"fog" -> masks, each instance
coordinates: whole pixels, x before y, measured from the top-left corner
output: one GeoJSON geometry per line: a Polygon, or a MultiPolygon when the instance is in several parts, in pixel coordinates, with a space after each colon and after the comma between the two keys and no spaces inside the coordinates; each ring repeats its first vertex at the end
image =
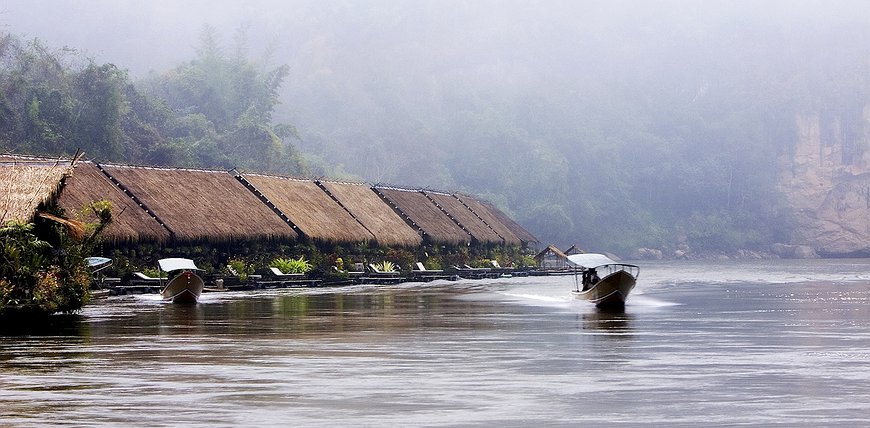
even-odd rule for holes
{"type": "MultiPolygon", "coordinates": [[[[300,139],[292,141],[317,175],[470,192],[494,201],[546,242],[626,249],[646,245],[665,245],[695,227],[710,227],[710,216],[726,217],[724,229],[744,227],[746,215],[768,225],[779,221],[763,209],[776,185],[776,158],[794,142],[794,114],[810,110],[849,116],[865,98],[870,46],[870,2],[860,1],[235,1],[53,1],[7,0],[0,7],[0,30],[84,51],[98,61],[116,64],[136,79],[162,73],[195,58],[204,26],[213,26],[227,51],[243,46],[264,69],[287,63],[290,69],[274,119],[297,127],[300,139]]],[[[762,241],[778,239],[789,231],[761,225],[762,241]]]]}

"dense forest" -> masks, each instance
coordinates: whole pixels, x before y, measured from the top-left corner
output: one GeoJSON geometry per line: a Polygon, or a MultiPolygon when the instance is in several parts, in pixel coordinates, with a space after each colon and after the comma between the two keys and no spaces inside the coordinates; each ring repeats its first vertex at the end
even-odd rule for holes
{"type": "MultiPolygon", "coordinates": [[[[181,43],[192,47],[152,61],[144,71],[134,51],[101,63],[73,50],[52,48],[46,43],[7,34],[0,48],[0,142],[6,150],[40,153],[72,152],[79,147],[98,160],[167,165],[195,165],[335,177],[469,192],[496,203],[545,242],[626,253],[641,247],[712,252],[759,248],[789,240],[791,224],[777,188],[778,161],[796,142],[795,116],[806,112],[838,118],[843,136],[859,133],[870,86],[870,30],[863,5],[848,2],[825,8],[814,2],[663,2],[642,8],[634,2],[412,2],[296,2],[255,4],[266,16],[248,15],[241,9],[225,13],[246,16],[244,23],[203,11],[212,21],[232,28],[203,26],[181,43]]],[[[863,138],[847,138],[846,158],[867,150],[863,138]]],[[[97,2],[106,14],[117,12],[109,2],[97,2]]],[[[142,53],[162,41],[154,34],[142,53]]]]}
{"type": "Polygon", "coordinates": [[[0,142],[4,150],[20,154],[71,155],[79,149],[98,161],[151,165],[233,167],[284,173],[304,173],[302,162],[290,142],[297,131],[291,126],[273,122],[272,116],[277,100],[277,91],[288,72],[286,66],[262,72],[240,52],[227,55],[215,40],[213,30],[207,28],[203,33],[197,57],[160,75],[134,82],[122,68],[110,63],[100,64],[71,48],[53,49],[37,39],[25,40],[7,34],[0,38],[0,142]]]}

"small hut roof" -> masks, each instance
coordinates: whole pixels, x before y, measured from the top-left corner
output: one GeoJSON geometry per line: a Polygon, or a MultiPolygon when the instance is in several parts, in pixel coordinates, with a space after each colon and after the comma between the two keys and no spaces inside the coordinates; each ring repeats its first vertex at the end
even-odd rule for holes
{"type": "Polygon", "coordinates": [[[412,228],[382,199],[372,189],[370,185],[359,183],[342,183],[321,181],[320,184],[362,224],[374,235],[376,241],[384,245],[395,245],[407,247],[418,246],[422,244],[422,237],[416,230],[412,228]]]}
{"type": "Polygon", "coordinates": [[[83,208],[95,201],[104,200],[111,202],[113,215],[111,223],[100,233],[103,238],[112,241],[136,241],[140,240],[163,241],[170,237],[169,231],[147,213],[116,185],[111,182],[92,162],[79,162],[66,180],[57,203],[65,212],[67,217],[74,218],[87,222],[93,222],[97,220],[93,213],[81,212],[83,208]]]}
{"type": "Polygon", "coordinates": [[[471,236],[459,227],[456,222],[449,217],[420,191],[374,186],[376,190],[386,198],[417,227],[421,229],[433,242],[454,244],[469,243],[471,236]]]}
{"type": "Polygon", "coordinates": [[[250,239],[294,239],[298,236],[285,221],[228,172],[181,169],[170,169],[109,165],[101,165],[104,169],[161,220],[178,240],[207,240],[220,241],[250,239]]]}
{"type": "Polygon", "coordinates": [[[563,252],[564,254],[568,255],[581,254],[586,252],[576,246],[576,244],[570,247],[564,251],[563,252]]]}
{"type": "Polygon", "coordinates": [[[483,204],[477,199],[471,196],[463,194],[455,194],[454,196],[485,222],[500,236],[504,239],[505,243],[513,245],[517,245],[521,244],[521,240],[500,218],[496,216],[483,204]]]}
{"type": "Polygon", "coordinates": [[[30,221],[40,204],[48,201],[56,195],[64,178],[69,173],[70,165],[65,161],[62,165],[60,161],[48,162],[23,162],[7,159],[0,171],[0,226],[11,220],[23,222],[30,221]]]}
{"type": "MultiPolygon", "coordinates": [[[[491,203],[486,201],[478,201],[481,207],[486,210],[496,219],[500,222],[516,236],[520,241],[527,242],[539,242],[537,238],[520,225],[491,203]]],[[[460,198],[468,204],[468,196],[464,195],[460,198]]]]}
{"type": "Polygon", "coordinates": [[[457,222],[470,233],[475,240],[482,243],[495,243],[500,244],[504,242],[501,236],[492,229],[479,217],[457,198],[450,194],[437,192],[426,191],[425,194],[451,216],[457,222]]]}
{"type": "Polygon", "coordinates": [[[539,261],[549,252],[551,252],[558,257],[567,260],[567,255],[560,250],[556,247],[552,245],[548,245],[545,249],[538,253],[534,258],[539,261]]]}
{"type": "Polygon", "coordinates": [[[242,179],[247,181],[259,191],[297,226],[301,232],[311,238],[328,242],[360,242],[373,240],[374,236],[347,211],[333,199],[313,181],[255,174],[243,174],[242,179]]]}

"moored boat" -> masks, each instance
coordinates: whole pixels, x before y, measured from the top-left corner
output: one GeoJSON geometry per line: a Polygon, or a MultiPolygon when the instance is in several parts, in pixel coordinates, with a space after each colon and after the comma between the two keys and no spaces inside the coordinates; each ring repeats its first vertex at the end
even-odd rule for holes
{"type": "Polygon", "coordinates": [[[575,298],[592,302],[599,308],[612,309],[624,308],[625,302],[634,286],[639,275],[639,266],[617,262],[602,254],[585,253],[568,256],[568,261],[574,268],[575,288],[571,291],[575,298]]]}
{"type": "Polygon", "coordinates": [[[162,297],[166,300],[170,300],[174,303],[196,303],[202,292],[204,287],[204,282],[195,272],[201,270],[196,267],[193,261],[189,259],[179,258],[168,258],[157,261],[161,270],[168,273],[171,278],[161,292],[162,297]]]}

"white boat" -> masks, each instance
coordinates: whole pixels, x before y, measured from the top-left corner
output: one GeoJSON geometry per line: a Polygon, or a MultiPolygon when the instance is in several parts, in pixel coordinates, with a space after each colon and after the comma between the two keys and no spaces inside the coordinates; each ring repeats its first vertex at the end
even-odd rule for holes
{"type": "Polygon", "coordinates": [[[639,267],[635,265],[619,263],[602,254],[588,253],[567,256],[569,263],[574,269],[575,288],[571,291],[575,298],[590,301],[600,308],[615,309],[623,308],[630,292],[634,287],[639,274],[639,267]]]}
{"type": "Polygon", "coordinates": [[[158,260],[158,264],[161,270],[168,273],[171,278],[161,292],[162,297],[166,300],[170,300],[174,303],[195,303],[198,299],[202,292],[204,287],[204,282],[195,272],[202,270],[197,268],[192,260],[183,258],[167,258],[158,260]]]}

